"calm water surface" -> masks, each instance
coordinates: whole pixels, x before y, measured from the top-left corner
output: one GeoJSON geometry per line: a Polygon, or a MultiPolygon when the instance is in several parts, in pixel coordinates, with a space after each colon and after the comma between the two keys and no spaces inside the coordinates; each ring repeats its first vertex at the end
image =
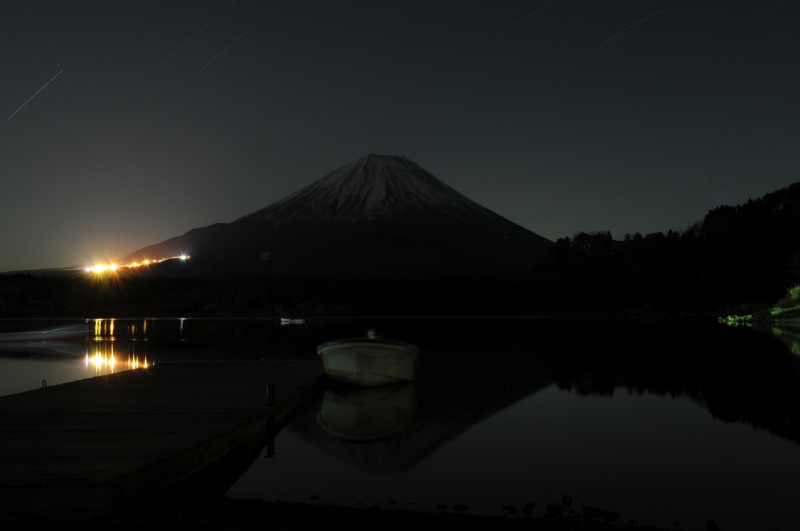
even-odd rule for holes
{"type": "Polygon", "coordinates": [[[800,360],[794,352],[798,336],[789,330],[730,329],[715,323],[685,322],[651,325],[614,321],[554,320],[309,320],[305,325],[281,326],[277,320],[180,320],[0,321],[0,394],[14,393],[70,381],[173,359],[266,358],[316,359],[315,345],[331,339],[363,336],[367,329],[378,325],[389,337],[418,345],[420,353],[415,383],[376,395],[331,388],[276,437],[274,457],[263,452],[229,489],[228,496],[247,497],[321,503],[435,510],[438,505],[468,505],[473,513],[503,513],[503,506],[533,503],[535,516],[567,493],[575,499],[574,507],[589,504],[621,513],[620,523],[628,521],[702,529],[711,517],[725,529],[797,529],[796,500],[800,488],[800,360]],[[354,442],[332,435],[317,420],[325,399],[329,408],[351,403],[396,422],[400,431],[371,441],[354,442]],[[60,337],[23,337],[21,330],[55,330],[60,337]]]}

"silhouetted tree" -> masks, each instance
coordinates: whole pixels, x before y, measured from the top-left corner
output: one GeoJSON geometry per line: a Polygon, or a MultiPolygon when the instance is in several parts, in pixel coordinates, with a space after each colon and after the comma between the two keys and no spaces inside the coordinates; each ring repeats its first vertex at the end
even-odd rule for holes
{"type": "Polygon", "coordinates": [[[577,233],[571,238],[560,239],[533,267],[526,279],[528,294],[541,306],[551,304],[561,308],[608,309],[624,309],[648,303],[666,307],[696,310],[713,310],[745,302],[772,302],[782,296],[788,285],[800,278],[800,182],[737,206],[723,205],[710,210],[703,220],[691,224],[681,232],[668,231],[665,237],[643,238],[640,233],[626,234],[622,242],[614,242],[607,231],[577,233]]]}
{"type": "Polygon", "coordinates": [[[790,258],[789,265],[789,272],[793,277],[795,281],[800,281],[800,247],[798,247],[793,253],[790,258]]]}

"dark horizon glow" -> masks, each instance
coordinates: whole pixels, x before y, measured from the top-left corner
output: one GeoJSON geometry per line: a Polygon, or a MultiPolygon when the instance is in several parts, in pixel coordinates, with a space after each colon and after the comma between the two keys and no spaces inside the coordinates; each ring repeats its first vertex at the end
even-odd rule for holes
{"type": "Polygon", "coordinates": [[[721,204],[740,204],[800,180],[800,68],[800,2],[685,0],[562,1],[470,0],[455,4],[438,1],[298,0],[284,5],[245,0],[147,0],[124,4],[78,0],[12,0],[1,3],[0,105],[8,118],[0,132],[0,272],[103,263],[199,227],[236,220],[271,204],[336,169],[370,153],[405,156],[474,201],[552,241],[582,231],[609,230],[617,240],[627,233],[681,230],[721,204]]]}

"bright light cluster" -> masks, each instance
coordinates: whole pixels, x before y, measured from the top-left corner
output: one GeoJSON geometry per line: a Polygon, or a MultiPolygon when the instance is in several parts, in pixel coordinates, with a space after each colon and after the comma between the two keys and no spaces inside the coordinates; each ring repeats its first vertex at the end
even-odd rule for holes
{"type": "Polygon", "coordinates": [[[115,271],[119,267],[115,264],[103,265],[99,265],[99,264],[92,267],[87,266],[85,269],[86,272],[91,272],[100,273],[106,271],[115,271]]]}
{"type": "MultiPolygon", "coordinates": [[[[97,372],[114,372],[117,365],[121,363],[116,360],[113,353],[104,355],[97,351],[94,356],[90,356],[87,351],[84,361],[87,371],[91,365],[97,372]]],[[[137,355],[131,355],[124,364],[124,370],[138,369],[142,368],[146,369],[156,364],[148,361],[145,355],[141,361],[137,355]]]]}
{"type": "Polygon", "coordinates": [[[84,271],[88,273],[95,273],[114,272],[121,268],[132,269],[159,263],[169,260],[175,259],[186,260],[192,258],[188,255],[181,255],[166,258],[150,260],[145,260],[141,263],[135,262],[125,265],[119,265],[115,263],[105,264],[97,264],[93,266],[85,266],[84,271]]]}

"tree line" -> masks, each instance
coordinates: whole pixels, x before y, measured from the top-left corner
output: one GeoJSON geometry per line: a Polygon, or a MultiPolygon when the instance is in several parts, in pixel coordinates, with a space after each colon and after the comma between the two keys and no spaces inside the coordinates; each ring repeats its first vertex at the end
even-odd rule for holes
{"type": "Polygon", "coordinates": [[[645,235],[627,234],[620,240],[614,240],[609,231],[583,232],[556,241],[549,251],[534,264],[525,279],[526,292],[533,305],[561,309],[578,308],[594,311],[617,311],[645,305],[678,311],[714,311],[741,303],[773,302],[785,294],[788,286],[800,280],[800,182],[737,206],[721,206],[709,211],[702,221],[695,222],[683,230],[645,235]]]}
{"type": "Polygon", "coordinates": [[[584,232],[558,239],[521,279],[352,280],[311,278],[276,278],[252,276],[222,279],[184,279],[155,277],[133,272],[103,278],[77,272],[73,278],[50,278],[26,275],[0,275],[0,317],[197,316],[363,315],[481,315],[621,312],[648,306],[668,311],[712,312],[743,303],[771,303],[784,296],[788,287],[800,280],[800,182],[741,205],[716,207],[701,220],[682,230],[647,235],[629,234],[616,241],[608,231],[584,232]]]}

